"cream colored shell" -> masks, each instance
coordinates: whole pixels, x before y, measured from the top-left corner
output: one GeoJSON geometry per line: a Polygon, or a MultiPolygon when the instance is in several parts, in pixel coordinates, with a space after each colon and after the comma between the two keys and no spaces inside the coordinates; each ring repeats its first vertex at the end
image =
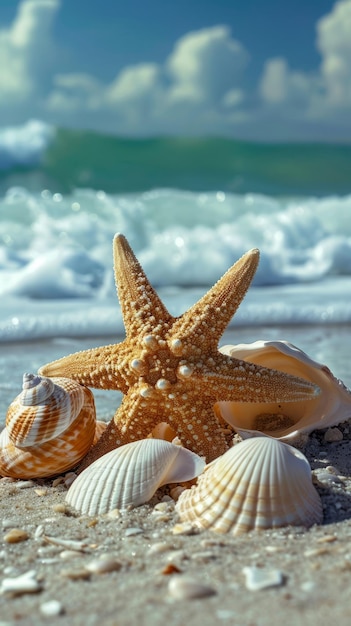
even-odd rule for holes
{"type": "Polygon", "coordinates": [[[253,530],[273,528],[289,525],[302,525],[308,527],[322,521],[322,506],[320,498],[312,483],[310,466],[303,454],[291,446],[269,437],[254,437],[237,444],[220,457],[207,466],[203,474],[199,476],[197,484],[180,495],[175,508],[183,522],[190,522],[195,526],[202,529],[208,529],[221,533],[230,532],[237,535],[253,530]]]}
{"type": "Polygon", "coordinates": [[[96,426],[94,397],[91,391],[70,379],[64,378],[48,378],[31,374],[24,374],[22,391],[9,406],[6,418],[6,425],[0,436],[0,475],[21,478],[47,477],[71,469],[83,458],[91,446],[94,439],[96,426]]]}
{"type": "Polygon", "coordinates": [[[302,401],[271,403],[220,402],[215,405],[215,413],[227,422],[244,437],[249,436],[255,430],[283,440],[290,440],[302,433],[308,433],[315,429],[327,428],[351,417],[351,393],[342,382],[333,376],[328,367],[315,361],[297,347],[285,341],[257,341],[251,344],[227,345],[220,348],[221,352],[232,357],[264,366],[307,379],[319,387],[321,393],[311,399],[302,401]]]}
{"type": "Polygon", "coordinates": [[[81,473],[70,487],[65,500],[75,509],[86,515],[94,515],[106,513],[115,508],[123,509],[129,506],[137,506],[149,501],[159,487],[166,484],[176,482],[182,482],[193,479],[203,470],[205,463],[199,456],[189,450],[160,439],[148,438],[123,445],[102,456],[89,466],[81,473]]]}

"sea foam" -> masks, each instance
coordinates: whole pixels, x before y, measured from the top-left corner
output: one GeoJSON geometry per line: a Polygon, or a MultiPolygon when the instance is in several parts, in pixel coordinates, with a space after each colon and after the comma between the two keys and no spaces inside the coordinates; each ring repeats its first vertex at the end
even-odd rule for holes
{"type": "Polygon", "coordinates": [[[269,324],[338,323],[351,321],[351,196],[320,198],[280,198],[251,194],[242,195],[220,192],[199,193],[168,189],[132,194],[108,194],[80,188],[68,195],[46,191],[32,193],[23,188],[11,188],[0,201],[0,292],[1,298],[0,339],[4,341],[60,335],[78,335],[123,333],[123,324],[118,310],[112,263],[112,243],[114,234],[119,231],[126,235],[153,285],[162,293],[172,314],[179,315],[208,289],[243,253],[254,247],[260,248],[260,263],[253,285],[234,319],[234,323],[245,325],[269,324]]]}
{"type": "Polygon", "coordinates": [[[32,166],[40,163],[41,159],[54,135],[54,127],[39,120],[31,120],[20,126],[0,128],[0,170],[7,170],[14,166],[32,166]]]}

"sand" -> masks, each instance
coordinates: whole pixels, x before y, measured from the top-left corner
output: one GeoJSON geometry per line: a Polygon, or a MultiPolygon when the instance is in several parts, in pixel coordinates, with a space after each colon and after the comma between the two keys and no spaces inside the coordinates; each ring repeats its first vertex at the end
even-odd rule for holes
{"type": "MultiPolygon", "coordinates": [[[[103,516],[92,518],[81,516],[65,505],[66,486],[63,480],[12,481],[6,478],[0,480],[0,586],[7,579],[31,571],[38,585],[36,592],[17,595],[0,593],[0,626],[55,624],[74,626],[121,626],[128,625],[211,626],[215,624],[234,624],[240,626],[268,626],[297,624],[326,626],[332,623],[349,624],[351,617],[351,456],[350,452],[351,424],[349,420],[338,426],[340,441],[326,442],[324,430],[313,432],[302,448],[312,466],[315,484],[323,503],[324,523],[309,529],[289,527],[261,532],[253,531],[239,537],[218,534],[208,531],[195,534],[173,534],[179,520],[166,488],[159,491],[150,503],[113,517],[103,516]],[[277,577],[275,586],[259,590],[248,590],[245,571],[249,567],[259,567],[264,578],[271,574],[277,577]],[[205,587],[202,598],[188,598],[185,590],[176,598],[172,592],[173,580],[181,581],[182,577],[205,587]],[[104,573],[90,572],[91,563],[107,554],[114,570],[104,573]],[[6,536],[14,527],[24,531],[23,541],[9,544],[6,536]],[[80,542],[74,549],[52,543],[52,539],[80,542]],[[50,608],[60,615],[46,615],[50,608]],[[57,605],[45,604],[57,600],[57,605]]],[[[349,328],[314,328],[278,329],[239,329],[224,337],[224,343],[278,337],[291,340],[315,358],[322,354],[333,371],[347,383],[350,343],[349,328]]],[[[71,341],[6,346],[6,361],[12,373],[34,370],[43,362],[94,343],[90,340],[71,341]]],[[[4,412],[17,384],[9,377],[2,383],[0,412],[4,412]]],[[[98,398],[99,412],[107,416],[117,398],[109,394],[98,398]]]]}

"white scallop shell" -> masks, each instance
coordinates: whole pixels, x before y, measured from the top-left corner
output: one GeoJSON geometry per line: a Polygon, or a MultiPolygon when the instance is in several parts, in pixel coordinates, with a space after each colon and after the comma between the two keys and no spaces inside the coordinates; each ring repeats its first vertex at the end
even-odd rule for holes
{"type": "Polygon", "coordinates": [[[282,371],[286,373],[304,378],[316,384],[320,389],[320,393],[311,399],[300,401],[272,403],[256,403],[220,402],[215,405],[216,414],[221,417],[243,436],[250,436],[257,431],[282,440],[290,440],[302,433],[307,433],[313,430],[325,428],[338,424],[351,416],[351,393],[341,381],[334,377],[328,367],[315,361],[297,347],[285,341],[257,341],[250,344],[228,345],[220,348],[221,352],[232,357],[282,371]]]}
{"type": "Polygon", "coordinates": [[[196,485],[180,494],[176,507],[182,521],[189,522],[202,529],[208,528],[219,533],[231,532],[237,535],[256,529],[265,529],[293,525],[311,526],[322,521],[322,506],[320,498],[312,483],[311,470],[308,461],[302,453],[289,445],[269,437],[254,437],[246,440],[234,446],[223,455],[209,464],[199,477],[196,485]]]}
{"type": "Polygon", "coordinates": [[[0,437],[0,475],[18,478],[47,477],[72,468],[84,457],[93,443],[96,427],[95,404],[92,392],[71,379],[65,378],[49,378],[24,373],[22,391],[9,406],[6,418],[6,425],[0,437]]]}
{"type": "Polygon", "coordinates": [[[204,460],[193,452],[164,440],[148,438],[123,445],[102,456],[84,470],[77,478],[68,490],[66,501],[77,510],[86,515],[94,515],[106,513],[116,508],[123,509],[129,506],[137,506],[149,501],[159,487],[166,484],[176,482],[183,482],[195,478],[203,469],[205,465],[204,460]]]}

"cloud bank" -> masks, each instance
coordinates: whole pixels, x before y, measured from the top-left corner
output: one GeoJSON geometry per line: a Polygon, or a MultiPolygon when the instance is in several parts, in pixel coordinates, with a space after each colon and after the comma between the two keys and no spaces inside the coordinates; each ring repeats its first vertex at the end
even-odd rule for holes
{"type": "Polygon", "coordinates": [[[12,24],[0,30],[0,115],[3,125],[20,123],[33,116],[54,124],[87,128],[127,135],[184,134],[223,134],[251,139],[351,139],[351,0],[343,0],[336,3],[330,13],[322,17],[316,24],[316,45],[322,61],[312,74],[291,68],[284,56],[265,60],[257,86],[250,91],[243,89],[245,73],[251,56],[242,43],[235,39],[226,24],[187,33],[178,40],[163,63],[142,63],[124,67],[109,84],[88,73],[62,73],[57,46],[52,34],[52,26],[60,6],[60,0],[22,0],[12,24]]]}

